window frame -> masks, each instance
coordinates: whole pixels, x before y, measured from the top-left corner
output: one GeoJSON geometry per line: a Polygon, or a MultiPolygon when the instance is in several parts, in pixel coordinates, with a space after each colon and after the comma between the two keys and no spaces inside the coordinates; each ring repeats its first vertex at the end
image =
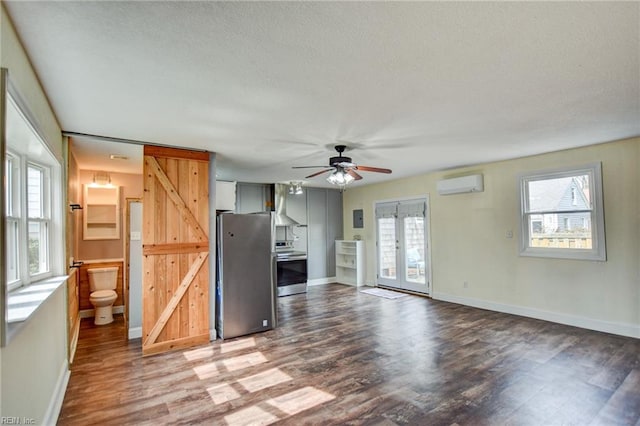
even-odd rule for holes
{"type": "Polygon", "coordinates": [[[23,280],[23,269],[21,265],[23,256],[21,256],[20,243],[23,238],[21,219],[21,209],[20,194],[22,193],[21,182],[21,157],[17,154],[9,150],[5,152],[6,181],[5,206],[6,209],[5,216],[6,223],[5,240],[8,258],[6,262],[7,276],[7,289],[10,291],[22,286],[23,280]],[[11,268],[15,269],[15,279],[10,279],[9,272],[11,268]],[[15,257],[9,262],[9,255],[15,257]],[[9,242],[13,242],[10,248],[9,242]]]}
{"type": "Polygon", "coordinates": [[[523,173],[518,176],[520,209],[520,256],[583,260],[606,261],[606,253],[605,230],[603,199],[602,166],[600,162],[589,163],[589,164],[523,173]],[[529,216],[536,215],[552,214],[557,212],[565,214],[589,212],[591,223],[592,249],[574,248],[542,247],[531,247],[530,240],[529,216]],[[581,209],[550,211],[532,211],[528,210],[529,201],[528,182],[579,176],[588,174],[590,181],[589,190],[591,209],[581,209]]]}
{"type": "MultiPolygon", "coordinates": [[[[6,292],[12,293],[32,284],[53,277],[59,268],[58,263],[63,257],[53,251],[53,247],[62,239],[57,234],[60,230],[57,222],[62,217],[55,213],[63,201],[55,199],[64,194],[51,183],[60,178],[59,163],[48,149],[48,145],[32,121],[20,97],[8,91],[6,95],[7,108],[13,108],[30,132],[30,147],[35,142],[39,148],[34,150],[21,146],[11,139],[10,135],[5,136],[4,162],[7,184],[11,184],[10,193],[3,200],[5,204],[4,218],[5,250],[15,253],[16,258],[14,263],[17,268],[15,278],[10,281],[7,273],[4,278],[6,292]],[[31,217],[29,210],[29,194],[28,175],[30,167],[41,171],[40,191],[40,217],[31,217]],[[29,223],[40,223],[40,228],[39,265],[38,272],[30,272],[29,237],[29,223]],[[9,245],[9,236],[13,226],[17,226],[15,248],[9,245]],[[48,159],[39,158],[43,150],[47,151],[48,159]]],[[[5,259],[5,265],[9,267],[9,259],[5,259]]]]}

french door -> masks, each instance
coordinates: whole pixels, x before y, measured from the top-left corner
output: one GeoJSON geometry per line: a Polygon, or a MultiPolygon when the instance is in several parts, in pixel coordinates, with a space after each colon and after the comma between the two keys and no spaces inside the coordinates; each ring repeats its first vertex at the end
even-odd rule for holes
{"type": "Polygon", "coordinates": [[[377,248],[377,279],[379,285],[429,294],[430,290],[430,259],[427,233],[428,227],[427,199],[413,199],[387,202],[380,202],[375,205],[376,216],[377,248]]]}

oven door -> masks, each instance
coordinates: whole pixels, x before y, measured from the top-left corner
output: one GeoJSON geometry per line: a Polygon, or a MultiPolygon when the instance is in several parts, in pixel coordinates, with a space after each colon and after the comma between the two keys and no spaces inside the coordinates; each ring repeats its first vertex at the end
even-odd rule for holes
{"type": "Polygon", "coordinates": [[[282,296],[306,292],[307,280],[307,259],[279,259],[277,262],[277,280],[278,296],[282,296]]]}

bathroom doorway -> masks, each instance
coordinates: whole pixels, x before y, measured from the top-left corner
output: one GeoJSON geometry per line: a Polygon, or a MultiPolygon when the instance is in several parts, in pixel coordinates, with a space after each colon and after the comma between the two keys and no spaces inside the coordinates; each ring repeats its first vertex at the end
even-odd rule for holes
{"type": "Polygon", "coordinates": [[[67,222],[67,253],[70,270],[75,270],[78,277],[77,291],[75,295],[70,291],[69,307],[77,299],[76,307],[69,311],[70,318],[75,313],[81,318],[79,327],[75,327],[74,336],[78,341],[78,347],[96,345],[101,345],[116,337],[121,342],[129,337],[130,310],[129,294],[131,290],[129,258],[129,200],[139,200],[142,196],[142,146],[131,143],[110,141],[83,135],[68,135],[68,181],[67,188],[69,211],[67,222]],[[102,325],[94,325],[95,308],[89,302],[90,291],[87,269],[118,266],[117,298],[113,305],[113,323],[102,325]],[[106,239],[103,234],[91,235],[84,229],[90,226],[100,228],[100,223],[92,224],[85,216],[89,210],[99,213],[99,203],[90,203],[85,194],[88,187],[94,187],[99,183],[106,187],[119,188],[119,195],[115,214],[119,223],[114,227],[115,232],[106,239]],[[86,338],[86,342],[80,341],[86,338]],[[71,268],[73,262],[75,267],[71,268]]]}

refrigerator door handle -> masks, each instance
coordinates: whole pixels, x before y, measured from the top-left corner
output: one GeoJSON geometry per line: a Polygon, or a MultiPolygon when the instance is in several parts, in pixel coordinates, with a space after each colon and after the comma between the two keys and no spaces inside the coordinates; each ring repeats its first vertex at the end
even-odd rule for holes
{"type": "Polygon", "coordinates": [[[277,257],[276,253],[272,253],[271,258],[271,280],[272,284],[271,288],[272,298],[272,320],[273,328],[276,328],[278,324],[277,311],[278,296],[277,291],[277,257]]]}

